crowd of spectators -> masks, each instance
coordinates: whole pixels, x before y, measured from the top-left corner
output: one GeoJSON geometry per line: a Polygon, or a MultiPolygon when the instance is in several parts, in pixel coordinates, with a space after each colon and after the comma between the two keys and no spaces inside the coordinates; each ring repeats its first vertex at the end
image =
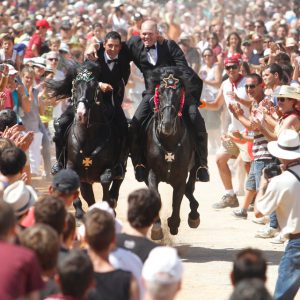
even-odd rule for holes
{"type": "MultiPolygon", "coordinates": [[[[128,226],[122,229],[122,225],[108,206],[92,207],[86,215],[84,225],[77,230],[74,216],[66,211],[79,195],[79,179],[75,172],[63,170],[53,178],[48,194],[39,198],[31,185],[31,176],[41,176],[50,180],[53,120],[61,115],[67,104],[64,100],[52,99],[45,83],[46,79],[63,80],[69,62],[83,63],[86,50],[90,44],[102,42],[108,31],[117,31],[125,43],[131,36],[139,35],[143,20],[152,19],[158,24],[159,33],[163,38],[175,40],[183,52],[189,65],[203,81],[200,110],[206,122],[208,132],[210,153],[216,156],[216,161],[225,191],[221,201],[214,204],[214,208],[234,207],[233,216],[246,220],[256,198],[256,223],[268,223],[255,234],[260,238],[273,238],[274,243],[290,242],[280,266],[275,299],[287,299],[297,291],[299,278],[294,250],[300,237],[299,210],[295,203],[299,194],[299,165],[300,97],[300,1],[226,1],[222,0],[184,1],[117,0],[111,1],[47,1],[8,0],[0,2],[0,193],[0,257],[3,264],[0,270],[0,299],[16,299],[23,296],[29,299],[134,299],[158,300],[174,298],[181,287],[182,263],[176,251],[170,247],[159,247],[147,238],[148,230],[157,218],[161,205],[159,196],[146,189],[133,192],[128,198],[128,226]],[[238,189],[233,186],[231,159],[236,159],[236,166],[248,178],[244,189],[244,176],[239,176],[240,182],[238,189]],[[281,163],[291,172],[285,171],[279,176],[281,163]],[[290,270],[296,275],[286,282],[290,270]],[[238,199],[243,193],[245,197],[242,202],[238,199]],[[280,147],[289,154],[278,152],[280,147]],[[288,199],[288,206],[283,200],[288,199]]],[[[266,264],[260,251],[246,249],[237,256],[231,278],[235,289],[230,299],[272,299],[264,287],[266,264]]],[[[141,71],[132,65],[123,106],[127,116],[131,116],[141,99],[144,83],[141,71]]]]}

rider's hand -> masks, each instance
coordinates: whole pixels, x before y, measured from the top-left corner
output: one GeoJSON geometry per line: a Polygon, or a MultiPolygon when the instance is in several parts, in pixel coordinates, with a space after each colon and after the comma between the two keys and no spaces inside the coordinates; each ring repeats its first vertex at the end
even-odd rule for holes
{"type": "Polygon", "coordinates": [[[100,87],[101,91],[105,93],[105,92],[109,92],[113,90],[113,87],[109,84],[101,82],[99,84],[99,89],[100,87]]]}
{"type": "Polygon", "coordinates": [[[91,44],[86,48],[85,53],[85,58],[92,61],[96,61],[98,57],[97,54],[97,52],[100,46],[98,43],[93,43],[91,44]]]}

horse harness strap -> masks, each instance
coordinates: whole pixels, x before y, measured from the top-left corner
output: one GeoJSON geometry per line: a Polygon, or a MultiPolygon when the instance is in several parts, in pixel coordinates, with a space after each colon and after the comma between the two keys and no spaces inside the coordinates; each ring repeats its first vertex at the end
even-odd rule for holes
{"type": "MultiPolygon", "coordinates": [[[[93,162],[93,158],[100,152],[109,141],[111,136],[111,129],[109,132],[109,135],[101,145],[97,147],[96,148],[92,153],[88,155],[89,154],[84,153],[84,152],[81,148],[79,151],[82,157],[82,165],[86,171],[87,171],[90,166],[92,166],[93,162]]],[[[78,141],[73,129],[72,133],[72,137],[77,141],[78,141]]]]}
{"type": "Polygon", "coordinates": [[[184,133],[181,138],[179,142],[177,143],[176,147],[173,152],[170,152],[165,149],[159,140],[157,136],[155,126],[153,126],[153,134],[154,140],[162,151],[165,153],[165,160],[167,163],[167,178],[169,179],[171,171],[173,161],[177,160],[176,159],[176,153],[178,150],[182,145],[183,140],[186,138],[187,133],[187,129],[185,127],[184,133]]]}

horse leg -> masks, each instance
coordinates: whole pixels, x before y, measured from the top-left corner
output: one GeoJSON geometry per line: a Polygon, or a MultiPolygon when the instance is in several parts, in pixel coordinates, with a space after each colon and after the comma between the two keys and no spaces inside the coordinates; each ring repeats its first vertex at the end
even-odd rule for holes
{"type": "Polygon", "coordinates": [[[113,204],[110,200],[110,194],[109,190],[110,184],[111,183],[101,182],[103,193],[102,201],[106,201],[109,205],[110,207],[114,208],[113,205],[113,204]]]}
{"type": "MultiPolygon", "coordinates": [[[[159,217],[152,226],[151,231],[151,239],[154,240],[159,240],[163,239],[163,232],[161,224],[161,220],[159,217]]],[[[158,194],[158,182],[159,184],[156,174],[152,171],[154,170],[149,170],[147,181],[148,188],[151,189],[155,190],[158,194]]]]}
{"type": "Polygon", "coordinates": [[[185,190],[185,195],[189,200],[190,204],[190,208],[191,210],[188,217],[188,224],[190,228],[196,228],[199,226],[200,222],[200,213],[199,215],[197,208],[198,210],[199,205],[193,194],[195,189],[196,173],[196,168],[194,167],[191,171],[189,177],[185,190]]]}
{"type": "Polygon", "coordinates": [[[184,182],[178,187],[173,187],[173,192],[172,213],[171,217],[168,218],[168,225],[170,229],[170,233],[173,235],[177,235],[178,231],[178,228],[180,224],[180,208],[185,189],[185,182],[184,182]]]}
{"type": "Polygon", "coordinates": [[[92,184],[85,182],[81,182],[80,184],[80,188],[81,194],[84,200],[87,202],[88,206],[94,205],[95,201],[94,193],[92,188],[92,184]]]}
{"type": "Polygon", "coordinates": [[[109,204],[112,208],[116,208],[117,206],[117,202],[118,200],[120,187],[123,181],[124,180],[114,179],[111,187],[109,191],[110,197],[108,198],[110,198],[108,202],[109,202],[109,204]]]}

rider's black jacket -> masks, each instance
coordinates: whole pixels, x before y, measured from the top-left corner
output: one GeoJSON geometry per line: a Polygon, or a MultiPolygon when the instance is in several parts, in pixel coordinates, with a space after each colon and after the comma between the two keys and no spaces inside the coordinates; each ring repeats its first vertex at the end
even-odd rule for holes
{"type": "MultiPolygon", "coordinates": [[[[108,66],[105,60],[104,54],[105,50],[102,43],[100,43],[100,47],[97,53],[98,57],[98,62],[101,67],[101,75],[99,78],[101,82],[110,84],[113,87],[113,97],[115,104],[121,105],[124,97],[125,87],[128,81],[130,74],[130,60],[128,55],[128,51],[126,49],[122,48],[118,56],[117,61],[114,63],[112,71],[108,66]]],[[[108,101],[111,101],[112,95],[109,91],[109,93],[103,93],[104,98],[107,98],[108,101]]]]}

